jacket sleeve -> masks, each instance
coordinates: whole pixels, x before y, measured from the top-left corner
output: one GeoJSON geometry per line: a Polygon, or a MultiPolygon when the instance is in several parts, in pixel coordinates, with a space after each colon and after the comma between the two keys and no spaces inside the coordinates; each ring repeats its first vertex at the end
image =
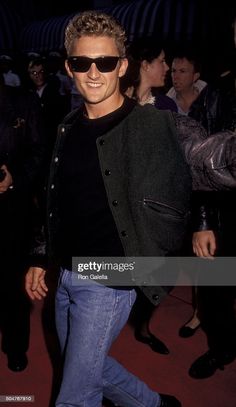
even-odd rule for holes
{"type": "Polygon", "coordinates": [[[44,269],[47,269],[49,265],[47,250],[45,226],[41,224],[41,227],[34,228],[34,232],[31,244],[31,247],[28,258],[28,267],[40,267],[44,269]]]}
{"type": "Polygon", "coordinates": [[[216,192],[208,191],[194,191],[192,197],[192,215],[191,219],[192,227],[192,232],[202,231],[207,230],[212,230],[216,231],[218,228],[218,209],[216,204],[217,200],[215,196],[216,192]]]}
{"type": "Polygon", "coordinates": [[[179,137],[186,158],[192,172],[193,184],[193,190],[229,190],[236,187],[236,134],[231,131],[223,131],[212,135],[208,137],[203,127],[198,122],[191,118],[175,114],[174,115],[179,137]]]}
{"type": "Polygon", "coordinates": [[[193,190],[231,190],[236,188],[236,134],[230,131],[225,131],[211,135],[207,139],[196,145],[191,154],[191,167],[193,175],[193,190]]]}

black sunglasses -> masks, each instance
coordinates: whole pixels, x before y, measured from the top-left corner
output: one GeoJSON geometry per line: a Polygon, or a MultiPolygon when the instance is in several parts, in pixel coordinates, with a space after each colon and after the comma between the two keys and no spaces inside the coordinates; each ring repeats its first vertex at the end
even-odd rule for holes
{"type": "Polygon", "coordinates": [[[90,68],[92,63],[95,63],[98,70],[103,73],[112,71],[116,68],[118,61],[122,58],[118,56],[107,56],[95,58],[91,58],[84,56],[70,56],[72,57],[68,57],[68,63],[71,70],[75,72],[87,72],[90,68]]]}

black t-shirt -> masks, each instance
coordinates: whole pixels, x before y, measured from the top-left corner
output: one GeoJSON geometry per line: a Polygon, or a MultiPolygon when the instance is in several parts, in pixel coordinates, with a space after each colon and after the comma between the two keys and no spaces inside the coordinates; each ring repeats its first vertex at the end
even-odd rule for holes
{"type": "Polygon", "coordinates": [[[80,110],[79,117],[74,124],[70,133],[66,138],[61,163],[59,169],[59,212],[60,230],[59,237],[60,251],[62,258],[62,266],[71,269],[71,261],[73,256],[81,256],[85,257],[90,256],[108,256],[106,257],[124,256],[124,252],[112,214],[109,206],[104,184],[99,163],[98,153],[96,143],[96,139],[110,130],[122,121],[131,111],[135,105],[135,101],[125,98],[124,102],[120,108],[113,112],[107,115],[97,119],[89,119],[83,114],[84,106],[80,110]]]}

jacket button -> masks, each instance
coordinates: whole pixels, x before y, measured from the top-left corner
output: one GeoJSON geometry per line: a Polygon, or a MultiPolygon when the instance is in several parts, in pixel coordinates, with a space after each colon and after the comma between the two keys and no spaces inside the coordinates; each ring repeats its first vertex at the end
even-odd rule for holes
{"type": "Polygon", "coordinates": [[[160,298],[159,297],[157,294],[153,294],[155,295],[152,295],[152,299],[156,301],[160,298]]]}
{"type": "Polygon", "coordinates": [[[113,200],[112,203],[113,206],[117,206],[118,205],[118,201],[117,200],[113,200]]]}
{"type": "Polygon", "coordinates": [[[99,143],[101,146],[105,144],[105,140],[103,139],[102,138],[99,142],[99,143]]]}
{"type": "Polygon", "coordinates": [[[127,232],[125,230],[121,232],[121,234],[124,238],[125,237],[127,236],[127,232]]]}
{"type": "Polygon", "coordinates": [[[111,174],[111,171],[107,169],[105,171],[105,175],[108,176],[111,174]]]}

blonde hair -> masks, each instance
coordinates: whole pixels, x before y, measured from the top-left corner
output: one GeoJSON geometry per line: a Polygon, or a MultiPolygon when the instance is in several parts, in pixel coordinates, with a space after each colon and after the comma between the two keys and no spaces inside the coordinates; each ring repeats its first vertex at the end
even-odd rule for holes
{"type": "Polygon", "coordinates": [[[73,46],[74,40],[79,38],[83,36],[106,36],[114,39],[119,53],[119,57],[125,57],[126,48],[125,47],[126,36],[123,28],[118,22],[115,18],[107,14],[95,11],[85,11],[74,16],[69,22],[66,28],[65,33],[65,46],[68,56],[70,55],[73,46]]]}

